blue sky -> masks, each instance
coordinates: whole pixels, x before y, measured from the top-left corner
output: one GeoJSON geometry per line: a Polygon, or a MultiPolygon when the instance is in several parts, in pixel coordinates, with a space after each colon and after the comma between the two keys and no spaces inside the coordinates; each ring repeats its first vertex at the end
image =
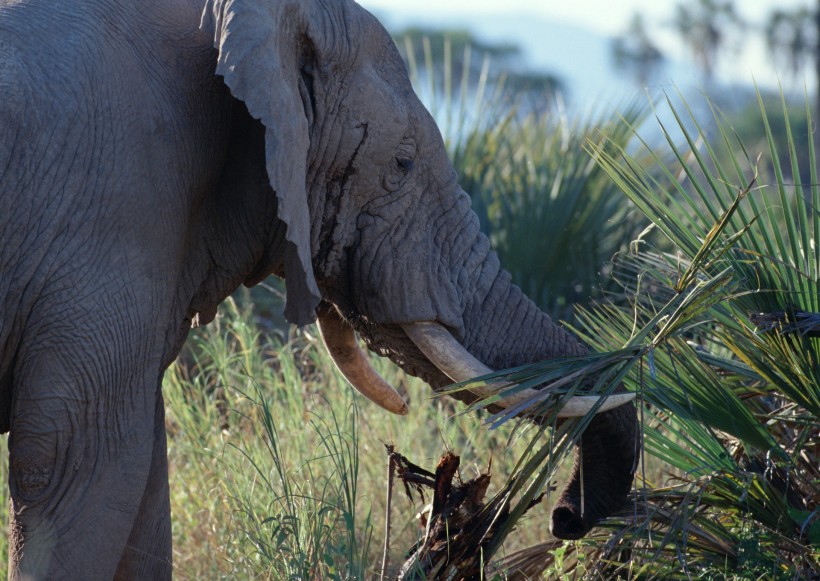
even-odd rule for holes
{"type": "MultiPolygon", "coordinates": [[[[405,0],[360,0],[360,4],[367,8],[387,10],[412,10],[432,20],[441,15],[460,13],[484,14],[489,17],[495,14],[519,14],[523,16],[543,16],[576,24],[582,24],[599,31],[616,33],[624,27],[633,13],[639,11],[649,16],[660,18],[670,18],[677,0],[503,0],[414,0],[410,4],[405,0]]],[[[750,20],[761,20],[773,7],[787,8],[804,5],[814,5],[806,0],[740,0],[735,2],[736,7],[750,20]]]]}
{"type": "MultiPolygon", "coordinates": [[[[569,30],[585,30],[603,37],[612,37],[623,31],[634,13],[640,11],[653,26],[652,35],[658,45],[671,60],[684,63],[690,60],[686,49],[666,24],[671,20],[677,0],[503,0],[412,0],[358,0],[361,5],[383,16],[394,24],[420,23],[450,25],[460,22],[483,23],[478,27],[492,35],[494,19],[518,19],[532,31],[534,22],[565,24],[569,30]]],[[[719,67],[717,76],[731,82],[751,83],[753,78],[762,85],[776,86],[778,77],[757,34],[749,32],[742,47],[724,58],[719,67]]],[[[734,5],[751,26],[759,25],[768,13],[777,8],[785,9],[815,4],[814,0],[736,0],[734,5]]],[[[532,32],[528,35],[522,33],[516,40],[528,50],[530,60],[538,66],[551,61],[538,51],[545,50],[546,45],[536,45],[532,32]]],[[[798,89],[803,87],[804,79],[791,79],[784,71],[781,80],[787,88],[798,89]]],[[[812,75],[804,80],[811,87],[814,82],[812,75]]],[[[689,83],[692,79],[676,79],[671,81],[689,83]]]]}

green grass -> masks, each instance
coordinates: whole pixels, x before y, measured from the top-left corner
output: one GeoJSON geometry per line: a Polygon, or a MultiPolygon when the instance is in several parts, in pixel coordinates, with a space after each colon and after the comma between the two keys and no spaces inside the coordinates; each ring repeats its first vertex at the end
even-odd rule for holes
{"type": "MultiPolygon", "coordinates": [[[[215,322],[194,332],[179,360],[168,370],[164,385],[173,525],[175,579],[259,578],[264,579],[368,579],[376,577],[380,568],[386,511],[387,457],[383,444],[390,443],[416,463],[432,470],[444,450],[451,449],[461,456],[463,478],[472,477],[492,460],[493,491],[498,490],[532,442],[533,433],[514,434],[513,425],[490,431],[476,414],[461,415],[462,405],[445,398],[434,398],[429,387],[376,357],[373,364],[411,401],[407,417],[394,417],[358,395],[337,372],[312,328],[291,333],[287,344],[255,323],[249,292],[242,292],[239,301],[227,300],[215,322]]],[[[390,562],[395,569],[405,554],[422,532],[415,516],[422,506],[408,502],[398,483],[394,488],[390,562]]],[[[548,537],[549,498],[543,505],[535,508],[508,541],[505,551],[516,551],[548,537]]],[[[550,479],[557,484],[564,481],[570,466],[566,462],[550,479]]],[[[7,478],[4,454],[2,480],[7,478]]],[[[535,441],[549,442],[543,435],[535,441]]]]}
{"type": "MultiPolygon", "coordinates": [[[[250,313],[231,300],[224,305],[218,320],[197,332],[181,361],[170,370],[164,387],[167,405],[175,538],[175,567],[177,578],[365,578],[376,576],[381,561],[384,532],[387,462],[384,443],[391,443],[414,462],[432,469],[446,448],[461,455],[465,479],[492,461],[494,480],[501,485],[531,440],[512,436],[512,426],[490,431],[475,414],[459,415],[457,404],[444,398],[433,398],[430,388],[384,361],[374,361],[384,376],[408,396],[412,409],[407,417],[394,417],[357,395],[339,375],[311,329],[293,335],[286,346],[260,331],[250,313]]],[[[422,507],[410,504],[396,484],[392,518],[391,563],[396,567],[421,531],[414,515],[422,507]]],[[[536,509],[519,536],[510,537],[510,549],[520,548],[548,535],[548,504],[536,509]]]]}

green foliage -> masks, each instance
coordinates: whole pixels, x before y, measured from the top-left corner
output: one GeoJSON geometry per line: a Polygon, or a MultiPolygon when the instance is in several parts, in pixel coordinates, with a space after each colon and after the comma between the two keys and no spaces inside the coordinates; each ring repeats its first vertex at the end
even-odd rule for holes
{"type": "Polygon", "coordinates": [[[367,567],[367,556],[373,529],[369,514],[365,514],[362,523],[357,519],[358,449],[356,408],[352,407],[343,426],[331,409],[329,423],[312,413],[309,423],[319,443],[318,456],[310,457],[296,470],[287,467],[281,448],[290,444],[281,438],[276,427],[275,411],[271,411],[271,403],[257,385],[256,400],[250,400],[256,406],[263,430],[262,441],[267,445],[261,456],[253,444],[237,447],[253,468],[249,473],[258,486],[247,486],[247,482],[229,481],[229,494],[238,511],[243,539],[255,549],[261,565],[277,577],[341,579],[363,578],[367,567]]]}
{"type": "MultiPolygon", "coordinates": [[[[206,465],[206,470],[193,468],[199,476],[186,481],[194,485],[210,472],[219,491],[219,504],[201,508],[194,513],[207,510],[210,518],[220,518],[220,511],[232,516],[220,533],[225,552],[212,555],[212,568],[223,571],[227,565],[233,574],[274,579],[312,578],[337,579],[363,578],[370,563],[368,555],[373,528],[369,511],[361,510],[358,483],[359,467],[359,415],[348,391],[344,395],[345,403],[318,414],[309,410],[305,397],[316,400],[323,396],[318,391],[307,396],[302,389],[305,374],[319,373],[312,352],[294,351],[276,343],[263,341],[258,328],[249,322],[250,311],[240,312],[232,301],[227,302],[228,318],[218,319],[212,329],[197,337],[184,362],[170,369],[165,388],[168,402],[171,433],[170,458],[193,454],[195,464],[206,465]],[[214,434],[220,436],[215,450],[214,434]]],[[[200,577],[203,563],[176,563],[179,573],[194,565],[200,577]]],[[[184,466],[174,465],[181,470],[191,470],[190,459],[184,466]]],[[[190,502],[175,496],[184,507],[190,502]]]]}
{"type": "MultiPolygon", "coordinates": [[[[765,125],[759,103],[752,102],[736,111],[726,115],[724,124],[730,126],[737,138],[755,159],[760,155],[759,167],[762,173],[761,178],[767,181],[774,180],[769,169],[773,167],[772,160],[772,153],[778,155],[778,162],[784,172],[784,178],[787,182],[795,183],[792,176],[791,155],[789,144],[790,137],[786,129],[792,134],[791,141],[797,141],[799,146],[795,148],[796,162],[800,172],[799,181],[805,184],[811,183],[809,150],[805,143],[814,130],[810,125],[805,102],[786,102],[786,115],[771,116],[767,118],[774,146],[770,149],[765,132],[760,129],[765,125]]],[[[781,98],[779,94],[760,93],[766,111],[781,109],[781,98]]]]}
{"type": "MultiPolygon", "coordinates": [[[[588,305],[616,289],[609,284],[609,260],[618,252],[625,250],[646,224],[646,220],[629,205],[599,165],[584,150],[585,142],[601,140],[605,134],[625,147],[630,138],[628,124],[638,124],[643,117],[640,107],[631,106],[622,115],[570,119],[543,103],[554,103],[554,97],[541,91],[517,92],[512,77],[491,83],[487,61],[478,75],[464,69],[460,77],[455,75],[452,51],[442,65],[444,73],[442,87],[422,74],[412,57],[408,63],[410,74],[419,94],[438,122],[462,187],[470,194],[482,228],[514,282],[543,309],[560,318],[571,318],[573,305],[588,305]]],[[[469,50],[464,60],[471,61],[469,50]]]]}
{"type": "MultiPolygon", "coordinates": [[[[241,301],[227,300],[214,323],[196,331],[178,362],[167,372],[165,384],[175,551],[176,578],[369,579],[379,574],[384,530],[387,458],[383,443],[389,443],[431,469],[444,449],[457,449],[468,472],[492,459],[494,475],[503,480],[529,442],[524,439],[511,440],[511,428],[488,431],[474,415],[458,415],[453,401],[433,397],[427,385],[405,375],[385,360],[372,361],[382,375],[401,390],[410,403],[409,416],[392,416],[357,395],[338,373],[312,329],[299,333],[293,331],[285,344],[255,321],[249,291],[242,292],[241,301]]],[[[414,516],[420,508],[396,493],[393,503],[390,563],[395,568],[422,532],[414,516]]],[[[512,536],[509,547],[519,547],[547,534],[546,506],[523,537],[512,536]]]]}
{"type": "MultiPolygon", "coordinates": [[[[560,318],[571,318],[573,305],[588,305],[616,288],[608,284],[609,261],[617,253],[625,250],[647,223],[623,198],[606,174],[583,147],[589,141],[599,142],[603,133],[625,148],[630,136],[617,116],[572,121],[556,115],[536,114],[519,117],[514,109],[491,127],[475,129],[451,149],[462,186],[471,193],[474,208],[502,263],[525,293],[544,309],[560,318]]],[[[628,123],[637,123],[642,116],[637,108],[631,108],[624,114],[628,123]]]]}
{"type": "MultiPolygon", "coordinates": [[[[789,172],[798,177],[797,147],[784,104],[774,114],[761,103],[763,127],[771,151],[773,182],[761,181],[755,162],[715,110],[714,121],[720,139],[715,144],[704,140],[702,127],[686,104],[667,103],[677,122],[675,130],[684,136],[679,146],[664,127],[669,157],[651,151],[655,164],[648,165],[621,146],[588,144],[610,176],[674,246],[675,253],[659,252],[646,243],[637,244],[617,262],[616,274],[630,302],[581,310],[577,332],[600,354],[586,371],[608,378],[595,387],[606,393],[620,382],[641,396],[645,452],[674,468],[678,476],[657,486],[645,474],[629,508],[590,537],[588,547],[576,548],[598,563],[593,573],[602,577],[776,579],[810,578],[820,573],[820,553],[817,542],[820,471],[817,454],[820,420],[820,349],[814,319],[799,314],[820,312],[820,252],[814,242],[820,235],[820,187],[788,183],[772,137],[770,117],[783,116],[788,136],[789,172]]],[[[814,160],[813,142],[808,138],[803,144],[814,160]]],[[[564,366],[565,374],[578,371],[577,364],[564,366]]],[[[558,368],[542,378],[554,382],[558,368]]],[[[812,184],[817,184],[815,164],[811,164],[812,184]]]]}

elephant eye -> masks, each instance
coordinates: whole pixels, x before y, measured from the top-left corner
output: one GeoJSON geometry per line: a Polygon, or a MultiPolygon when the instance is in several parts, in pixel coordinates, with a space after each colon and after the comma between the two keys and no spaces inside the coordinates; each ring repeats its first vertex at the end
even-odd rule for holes
{"type": "Polygon", "coordinates": [[[389,191],[396,191],[404,183],[413,167],[416,154],[416,147],[415,143],[411,138],[405,137],[395,150],[393,164],[387,168],[382,178],[382,185],[389,191]]]}
{"type": "Polygon", "coordinates": [[[416,150],[415,143],[412,139],[405,137],[397,148],[395,161],[400,170],[405,173],[410,171],[413,167],[416,150]]]}
{"type": "Polygon", "coordinates": [[[413,159],[409,157],[397,156],[396,158],[396,162],[398,166],[403,172],[407,173],[412,169],[414,164],[413,159]]]}

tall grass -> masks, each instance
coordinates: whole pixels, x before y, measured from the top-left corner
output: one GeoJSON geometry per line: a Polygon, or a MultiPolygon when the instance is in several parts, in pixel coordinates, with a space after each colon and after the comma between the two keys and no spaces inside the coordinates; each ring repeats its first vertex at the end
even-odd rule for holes
{"type": "Polygon", "coordinates": [[[370,549],[373,526],[369,510],[360,510],[359,479],[360,422],[352,394],[335,379],[327,360],[317,359],[311,342],[303,342],[295,349],[263,337],[248,311],[240,312],[233,301],[226,302],[226,312],[211,329],[196,338],[186,360],[172,367],[165,384],[172,433],[169,457],[186,461],[173,463],[176,470],[190,473],[188,478],[173,478],[194,485],[202,485],[209,491],[189,491],[185,497],[175,495],[175,525],[182,526],[176,543],[191,560],[177,562],[177,576],[190,577],[236,575],[277,579],[364,579],[371,560],[370,549]],[[185,521],[205,516],[219,533],[207,541],[205,552],[190,546],[185,521]],[[205,498],[204,505],[191,510],[190,503],[205,498]],[[210,564],[201,562],[202,553],[212,556],[210,564]]]}
{"type": "MultiPolygon", "coordinates": [[[[443,450],[452,449],[461,455],[465,478],[492,460],[493,472],[501,482],[529,443],[512,437],[510,428],[489,431],[475,415],[460,415],[453,401],[433,396],[428,387],[384,361],[373,361],[383,375],[407,395],[411,405],[408,417],[393,417],[362,398],[341,378],[311,330],[292,334],[287,344],[264,332],[255,322],[246,296],[243,307],[229,299],[215,322],[197,332],[179,361],[169,370],[164,387],[168,418],[175,545],[175,574],[178,578],[369,579],[379,574],[384,533],[387,457],[383,444],[390,443],[418,464],[433,468],[443,450]]],[[[422,532],[415,515],[421,509],[399,494],[393,499],[391,561],[395,568],[422,532]]],[[[547,506],[538,510],[523,535],[510,537],[510,548],[520,548],[548,534],[547,506]]]]}

